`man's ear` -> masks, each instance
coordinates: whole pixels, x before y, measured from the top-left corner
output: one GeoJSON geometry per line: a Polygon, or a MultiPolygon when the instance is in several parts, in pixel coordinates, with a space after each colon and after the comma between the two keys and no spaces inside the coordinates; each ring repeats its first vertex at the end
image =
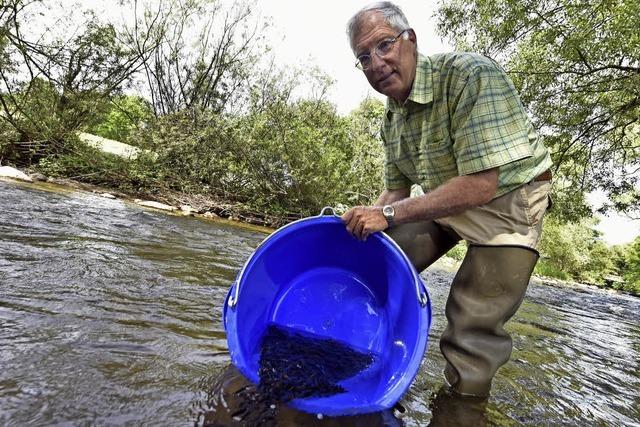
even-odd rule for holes
{"type": "Polygon", "coordinates": [[[417,37],[413,29],[410,29],[402,35],[405,40],[410,40],[415,43],[417,41],[417,37]]]}

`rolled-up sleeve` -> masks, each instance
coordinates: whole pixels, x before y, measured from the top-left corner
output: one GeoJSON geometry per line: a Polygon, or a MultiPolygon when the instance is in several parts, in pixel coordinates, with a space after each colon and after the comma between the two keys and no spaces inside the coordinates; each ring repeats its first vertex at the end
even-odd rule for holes
{"type": "Polygon", "coordinates": [[[453,147],[459,174],[466,175],[497,167],[532,156],[533,152],[528,137],[527,119],[515,87],[505,72],[496,66],[482,65],[474,68],[465,79],[458,79],[460,96],[450,101],[449,109],[451,113],[451,133],[453,141],[453,147]]]}

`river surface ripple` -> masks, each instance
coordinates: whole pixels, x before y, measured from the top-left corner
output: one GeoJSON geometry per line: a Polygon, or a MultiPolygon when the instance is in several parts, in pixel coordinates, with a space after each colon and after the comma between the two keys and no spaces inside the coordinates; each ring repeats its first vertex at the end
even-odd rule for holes
{"type": "MultiPolygon", "coordinates": [[[[266,235],[230,225],[147,211],[122,201],[107,199],[85,192],[52,192],[0,180],[0,425],[140,425],[193,425],[211,392],[202,388],[227,368],[229,361],[221,311],[228,287],[247,258],[266,235]]],[[[542,285],[534,281],[519,312],[507,326],[515,342],[511,361],[496,375],[492,396],[481,417],[490,425],[603,425],[640,426],[640,298],[594,289],[572,289],[542,285]]],[[[427,353],[416,381],[395,410],[380,417],[380,425],[427,425],[441,411],[453,411],[435,397],[442,384],[444,361],[438,350],[438,339],[445,326],[444,307],[452,274],[434,267],[423,274],[433,301],[434,320],[427,353]]],[[[359,419],[353,418],[332,424],[356,425],[359,419]]],[[[333,422],[314,418],[317,425],[333,422]]],[[[363,417],[369,427],[377,423],[363,417]]]]}

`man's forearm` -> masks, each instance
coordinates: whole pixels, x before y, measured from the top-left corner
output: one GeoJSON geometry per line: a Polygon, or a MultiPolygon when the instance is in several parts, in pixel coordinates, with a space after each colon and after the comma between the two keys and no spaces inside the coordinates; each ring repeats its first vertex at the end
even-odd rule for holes
{"type": "Polygon", "coordinates": [[[395,210],[393,222],[398,224],[416,221],[434,219],[460,213],[467,209],[481,205],[491,200],[497,192],[498,168],[470,175],[455,177],[433,191],[420,197],[409,198],[410,189],[392,190],[385,190],[378,199],[375,206],[355,206],[342,215],[342,219],[345,223],[348,231],[361,240],[366,240],[368,236],[375,232],[385,230],[388,226],[388,222],[382,212],[382,205],[391,204],[395,210]]]}
{"type": "Polygon", "coordinates": [[[428,193],[421,196],[397,201],[393,203],[395,214],[394,221],[399,224],[423,220],[430,220],[459,214],[468,209],[479,206],[488,202],[494,197],[497,190],[498,169],[491,169],[477,174],[455,177],[428,193]]]}
{"type": "Polygon", "coordinates": [[[410,189],[399,189],[395,190],[384,190],[379,197],[374,206],[378,206],[380,207],[394,203],[404,199],[410,196],[410,189]]]}

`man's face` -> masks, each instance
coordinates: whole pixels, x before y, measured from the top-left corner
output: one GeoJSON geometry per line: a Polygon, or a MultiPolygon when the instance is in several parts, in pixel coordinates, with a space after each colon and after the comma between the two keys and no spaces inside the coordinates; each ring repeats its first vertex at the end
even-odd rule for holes
{"type": "Polygon", "coordinates": [[[354,44],[356,56],[370,54],[371,58],[371,65],[364,73],[372,87],[377,91],[400,102],[404,102],[410,93],[415,75],[417,58],[414,32],[409,30],[406,34],[410,36],[407,40],[401,37],[395,42],[391,51],[383,59],[374,53],[376,46],[383,40],[397,36],[399,32],[386,24],[382,15],[377,12],[372,12],[364,17],[359,32],[355,35],[354,44]]]}

